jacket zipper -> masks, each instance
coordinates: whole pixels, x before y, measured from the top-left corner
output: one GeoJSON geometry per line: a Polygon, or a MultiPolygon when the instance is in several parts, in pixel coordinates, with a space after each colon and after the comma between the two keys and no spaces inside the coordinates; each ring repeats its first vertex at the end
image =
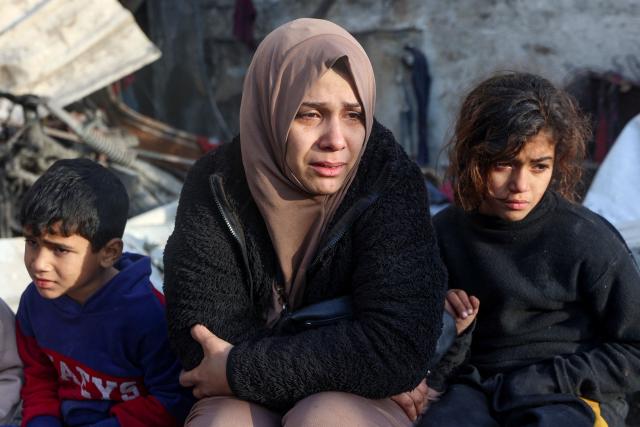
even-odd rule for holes
{"type": "Polygon", "coordinates": [[[231,210],[225,195],[222,179],[219,175],[211,175],[209,181],[211,189],[217,209],[223,220],[228,230],[240,249],[245,272],[246,272],[249,284],[249,294],[251,306],[255,311],[254,300],[254,283],[249,265],[246,244],[244,238],[244,234],[240,226],[234,219],[232,215],[231,210]],[[236,223],[236,229],[233,223],[236,223]]]}
{"type": "Polygon", "coordinates": [[[347,211],[339,222],[333,228],[328,235],[324,245],[316,253],[307,271],[309,271],[317,264],[324,253],[329,250],[337,244],[347,232],[358,217],[379,198],[379,194],[374,193],[360,199],[347,211]],[[343,219],[347,219],[344,222],[343,219]]]}

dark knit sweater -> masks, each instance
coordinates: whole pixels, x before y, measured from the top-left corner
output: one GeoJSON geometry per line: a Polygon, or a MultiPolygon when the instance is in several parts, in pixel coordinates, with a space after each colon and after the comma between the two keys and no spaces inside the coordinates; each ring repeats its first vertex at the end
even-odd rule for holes
{"type": "Polygon", "coordinates": [[[638,269],[621,237],[605,220],[587,209],[570,203],[552,192],[548,192],[538,206],[523,221],[509,222],[475,213],[468,214],[455,207],[448,208],[434,218],[441,253],[449,272],[449,287],[462,289],[480,298],[481,307],[473,337],[470,361],[485,376],[508,371],[505,381],[510,393],[526,395],[553,393],[568,393],[603,401],[610,395],[640,389],[640,311],[637,307],[640,296],[640,276],[638,269]]]}
{"type": "Polygon", "coordinates": [[[347,294],[353,297],[354,319],[293,335],[279,335],[265,327],[265,315],[272,302],[272,286],[277,280],[277,260],[264,222],[250,194],[244,174],[238,140],[226,145],[200,159],[190,171],[180,198],[175,229],[165,249],[165,287],[170,340],[186,368],[193,368],[202,358],[200,346],[190,337],[189,328],[196,323],[203,323],[220,337],[235,345],[228,358],[227,378],[235,396],[277,408],[286,408],[307,395],[330,390],[349,392],[371,398],[381,398],[411,389],[425,376],[440,331],[446,276],[437,251],[434,232],[429,218],[425,187],[419,170],[406,156],[389,131],[376,123],[354,180],[329,227],[330,243],[321,243],[317,258],[308,270],[303,306],[347,294]],[[216,207],[210,186],[210,178],[214,173],[223,178],[226,199],[237,221],[247,247],[249,271],[244,267],[241,251],[216,207]],[[363,212],[354,216],[354,207],[369,200],[380,175],[383,179],[379,197],[363,212]],[[345,233],[333,234],[335,229],[343,229],[345,233]]]}

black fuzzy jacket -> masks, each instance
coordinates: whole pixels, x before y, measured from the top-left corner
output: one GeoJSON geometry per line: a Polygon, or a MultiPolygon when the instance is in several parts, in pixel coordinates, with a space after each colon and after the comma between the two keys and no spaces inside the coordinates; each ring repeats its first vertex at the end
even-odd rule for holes
{"type": "Polygon", "coordinates": [[[603,403],[624,393],[640,389],[640,311],[637,306],[640,296],[640,272],[622,238],[604,219],[585,208],[568,202],[550,190],[535,209],[522,221],[510,222],[478,214],[469,214],[456,207],[451,207],[439,213],[434,220],[442,255],[449,272],[449,287],[463,289],[479,298],[481,303],[471,347],[470,361],[485,378],[502,372],[504,398],[562,393],[586,397],[603,403]]]}
{"type": "Polygon", "coordinates": [[[165,249],[165,289],[170,340],[186,369],[192,369],[202,358],[201,348],[190,336],[190,326],[200,322],[234,346],[228,358],[227,377],[235,396],[274,408],[286,408],[308,395],[329,390],[349,392],[370,398],[383,398],[412,388],[425,376],[440,331],[446,274],[440,260],[428,210],[426,190],[420,171],[408,158],[388,130],[376,122],[355,178],[329,227],[328,232],[309,268],[303,306],[348,294],[353,298],[354,319],[293,335],[280,335],[265,326],[265,315],[272,302],[272,287],[277,279],[277,259],[264,222],[249,192],[241,160],[240,145],[237,140],[201,158],[190,171],[181,194],[174,231],[165,249]],[[221,212],[225,205],[231,213],[226,223],[221,212]],[[246,243],[246,256],[242,254],[240,242],[246,243]]]}

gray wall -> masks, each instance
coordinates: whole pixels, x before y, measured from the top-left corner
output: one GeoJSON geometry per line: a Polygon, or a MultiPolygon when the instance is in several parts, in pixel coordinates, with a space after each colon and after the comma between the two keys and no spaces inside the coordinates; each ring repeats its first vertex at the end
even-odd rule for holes
{"type": "MultiPolygon", "coordinates": [[[[255,37],[259,40],[275,27],[293,18],[318,15],[342,25],[356,36],[370,55],[376,74],[378,91],[377,116],[412,151],[401,127],[400,114],[406,103],[402,84],[409,84],[410,74],[403,62],[404,46],[409,43],[422,50],[429,60],[432,83],[428,122],[432,167],[442,145],[450,135],[453,118],[463,93],[480,79],[497,70],[524,70],[540,73],[561,86],[579,70],[590,69],[597,71],[614,70],[640,81],[639,70],[633,70],[627,62],[627,55],[640,56],[640,0],[371,0],[302,2],[291,0],[253,0],[257,13],[255,37]]],[[[237,114],[243,75],[251,57],[251,51],[233,39],[232,30],[234,0],[210,0],[201,2],[205,33],[205,51],[215,97],[230,128],[237,131],[237,114]]]]}

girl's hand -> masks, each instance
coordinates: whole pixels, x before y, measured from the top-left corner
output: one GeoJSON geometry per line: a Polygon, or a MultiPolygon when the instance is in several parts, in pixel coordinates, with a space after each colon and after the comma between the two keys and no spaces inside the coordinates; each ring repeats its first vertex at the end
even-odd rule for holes
{"type": "Polygon", "coordinates": [[[191,328],[191,336],[203,347],[204,357],[198,366],[190,371],[182,372],[179,379],[181,385],[185,387],[194,387],[193,394],[196,398],[200,399],[204,397],[229,395],[233,394],[228,383],[226,373],[226,368],[228,355],[233,345],[219,338],[210,331],[204,325],[196,325],[191,328]]]}
{"type": "Polygon", "coordinates": [[[456,326],[457,334],[460,335],[474,320],[478,313],[480,302],[478,298],[474,296],[469,297],[465,291],[460,289],[452,289],[447,292],[445,303],[445,308],[454,318],[456,322],[456,326]]]}

